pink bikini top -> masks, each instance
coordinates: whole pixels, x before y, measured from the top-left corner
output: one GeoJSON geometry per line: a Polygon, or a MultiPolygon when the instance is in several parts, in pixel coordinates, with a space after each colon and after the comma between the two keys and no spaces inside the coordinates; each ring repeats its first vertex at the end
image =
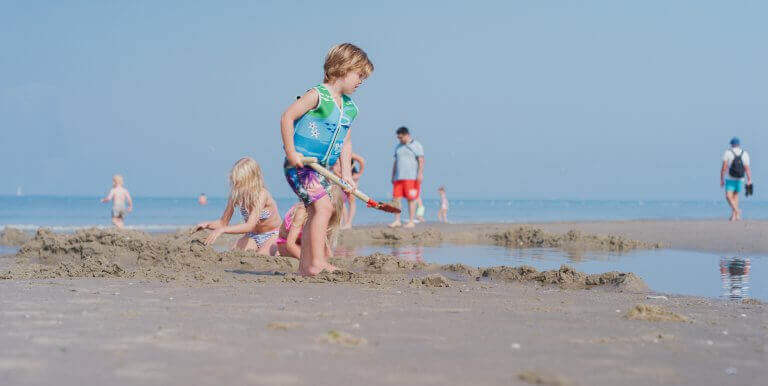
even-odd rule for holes
{"type": "MultiPolygon", "coordinates": [[[[302,201],[295,204],[286,212],[283,223],[286,230],[286,232],[290,232],[292,226],[296,208],[300,205],[303,205],[302,201]]],[[[286,238],[278,237],[277,242],[279,244],[283,244],[287,242],[286,238]]],[[[297,244],[300,244],[301,232],[299,232],[297,244]]]]}

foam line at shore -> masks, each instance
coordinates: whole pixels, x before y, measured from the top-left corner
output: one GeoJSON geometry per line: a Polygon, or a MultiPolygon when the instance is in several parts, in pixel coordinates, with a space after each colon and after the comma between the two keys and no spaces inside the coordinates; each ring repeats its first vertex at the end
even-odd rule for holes
{"type": "MultiPolygon", "coordinates": [[[[82,225],[42,225],[44,226],[33,224],[7,224],[5,225],[0,225],[0,231],[1,231],[7,228],[12,228],[24,231],[35,231],[41,228],[46,228],[58,233],[64,233],[87,229],[108,229],[114,227],[111,225],[100,224],[82,225]]],[[[191,227],[194,224],[137,224],[135,225],[126,225],[127,229],[149,232],[173,232],[191,227]]]]}

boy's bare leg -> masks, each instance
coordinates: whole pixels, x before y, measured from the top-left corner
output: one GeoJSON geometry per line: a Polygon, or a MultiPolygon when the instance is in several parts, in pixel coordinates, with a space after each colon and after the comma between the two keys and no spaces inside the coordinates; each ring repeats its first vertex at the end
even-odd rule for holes
{"type": "Polygon", "coordinates": [[[736,191],[733,194],[733,201],[735,209],[735,217],[736,221],[741,220],[741,211],[739,208],[739,195],[736,191]]]}
{"type": "Polygon", "coordinates": [[[122,228],[124,227],[124,223],[122,218],[118,217],[113,217],[112,220],[113,224],[118,228],[122,228]]]}
{"type": "Polygon", "coordinates": [[[327,194],[313,203],[308,209],[308,219],[303,231],[302,235],[301,256],[299,266],[298,273],[304,276],[312,276],[317,274],[324,269],[331,271],[336,269],[327,262],[325,251],[326,244],[325,243],[326,232],[330,218],[333,212],[333,207],[327,194]]]}

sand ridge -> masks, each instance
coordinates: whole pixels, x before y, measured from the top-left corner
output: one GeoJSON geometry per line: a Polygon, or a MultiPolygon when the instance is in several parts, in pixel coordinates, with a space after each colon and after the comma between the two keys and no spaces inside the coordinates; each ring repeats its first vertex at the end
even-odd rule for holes
{"type": "MultiPolygon", "coordinates": [[[[536,283],[572,289],[584,289],[598,287],[637,292],[648,291],[642,279],[631,273],[611,272],[600,274],[585,274],[565,265],[559,269],[540,272],[531,267],[517,267],[501,266],[482,269],[460,264],[440,265],[401,259],[381,253],[351,258],[332,258],[331,262],[340,269],[334,272],[322,272],[314,277],[302,277],[295,274],[297,259],[275,256],[261,256],[245,251],[218,252],[203,243],[206,232],[191,233],[187,231],[167,234],[149,234],[133,230],[95,229],[82,230],[71,234],[59,234],[40,228],[33,238],[22,246],[16,256],[16,264],[0,275],[1,279],[41,279],[90,277],[109,278],[135,278],[177,282],[193,285],[242,281],[272,281],[286,283],[344,283],[380,286],[384,285],[411,284],[426,287],[451,287],[451,280],[492,280],[504,282],[536,283]]],[[[536,229],[515,228],[498,235],[505,240],[528,240],[529,245],[562,245],[563,240],[587,240],[586,244],[596,247],[639,247],[645,244],[628,240],[570,233],[562,236],[546,233],[536,229]]],[[[431,230],[425,230],[433,239],[441,236],[431,230]]]]}

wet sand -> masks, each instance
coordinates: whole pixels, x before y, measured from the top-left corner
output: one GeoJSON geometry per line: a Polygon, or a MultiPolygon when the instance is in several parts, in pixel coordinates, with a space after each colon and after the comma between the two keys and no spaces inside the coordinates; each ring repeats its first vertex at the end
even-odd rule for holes
{"type": "Polygon", "coordinates": [[[693,298],[645,299],[645,295],[592,290],[565,290],[523,284],[455,282],[448,288],[417,287],[407,284],[385,286],[315,283],[250,283],[239,285],[195,287],[120,279],[1,281],[0,379],[6,384],[116,384],[211,385],[234,384],[293,385],[351,384],[390,385],[495,385],[528,384],[543,379],[543,384],[612,385],[686,384],[691,385],[759,385],[768,374],[768,323],[765,305],[726,303],[693,298]],[[652,321],[629,319],[625,316],[638,304],[658,305],[690,321],[652,321]]]}
{"type": "MultiPolygon", "coordinates": [[[[377,255],[333,260],[342,270],[312,278],[295,277],[296,260],[288,258],[262,257],[242,252],[219,253],[199,243],[205,233],[150,235],[139,232],[89,230],[69,236],[40,232],[13,257],[0,257],[0,383],[5,384],[253,384],[286,385],[352,384],[391,385],[497,384],[602,385],[694,384],[698,385],[761,384],[768,374],[768,315],[765,304],[757,301],[735,302],[685,296],[656,299],[637,275],[615,272],[589,276],[566,268],[543,272],[527,267],[474,268],[470,265],[434,265],[377,255]]],[[[634,226],[603,222],[576,228],[568,224],[545,224],[540,226],[490,225],[423,227],[412,232],[374,227],[345,232],[343,243],[398,243],[481,242],[514,246],[622,250],[655,247],[676,237],[653,239],[659,224],[636,222],[634,226]]],[[[704,231],[730,223],[701,225],[704,231]]]]}

